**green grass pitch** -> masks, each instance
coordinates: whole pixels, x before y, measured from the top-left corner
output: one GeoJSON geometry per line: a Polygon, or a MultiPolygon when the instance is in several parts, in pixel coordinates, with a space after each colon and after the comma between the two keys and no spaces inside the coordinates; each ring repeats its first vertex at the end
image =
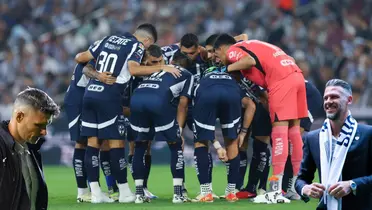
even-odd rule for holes
{"type": "MultiPolygon", "coordinates": [[[[173,191],[171,175],[169,166],[162,166],[156,165],[151,168],[151,172],[149,180],[149,190],[160,198],[155,200],[150,203],[140,204],[121,204],[117,203],[111,204],[102,204],[76,203],[76,195],[77,191],[72,168],[62,167],[45,167],[45,176],[48,187],[49,195],[49,209],[54,210],[96,210],[100,209],[111,210],[129,208],[132,210],[149,209],[154,210],[160,209],[164,210],[176,208],[180,210],[183,209],[187,210],[203,208],[205,210],[222,209],[269,210],[273,209],[278,210],[311,210],[316,208],[317,201],[313,200],[306,204],[302,201],[296,201],[289,204],[277,204],[273,205],[261,204],[254,204],[246,200],[240,200],[234,203],[229,203],[224,200],[215,200],[214,203],[195,203],[173,204],[171,202],[173,191]]],[[[222,166],[218,166],[213,168],[213,190],[218,195],[223,195],[227,181],[226,176],[226,169],[222,166]]],[[[189,197],[193,198],[198,193],[199,189],[195,168],[189,167],[186,170],[186,185],[189,192],[189,197]]],[[[128,178],[131,188],[134,189],[134,184],[130,174],[128,172],[128,178]]],[[[101,173],[101,184],[106,191],[104,178],[101,173]]]]}

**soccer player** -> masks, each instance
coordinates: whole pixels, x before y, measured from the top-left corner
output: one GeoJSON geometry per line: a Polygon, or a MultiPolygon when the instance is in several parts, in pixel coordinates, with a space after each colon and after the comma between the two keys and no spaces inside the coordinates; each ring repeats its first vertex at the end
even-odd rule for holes
{"type": "Polygon", "coordinates": [[[221,160],[226,161],[228,178],[228,185],[225,191],[225,199],[230,202],[234,202],[238,200],[235,194],[236,183],[238,178],[239,168],[239,162],[237,132],[241,117],[242,97],[242,92],[236,81],[226,73],[214,70],[214,68],[210,68],[202,78],[199,85],[196,87],[194,95],[194,124],[195,146],[195,153],[196,168],[201,190],[201,198],[197,199],[201,202],[213,202],[213,197],[211,193],[210,184],[208,178],[208,141],[213,141],[215,138],[215,127],[216,119],[219,117],[226,147],[225,151],[218,142],[213,143],[221,160]]]}
{"type": "MultiPolygon", "coordinates": [[[[102,82],[108,85],[112,85],[116,80],[116,78],[111,76],[111,73],[107,72],[99,73],[94,68],[90,67],[96,63],[92,60],[88,64],[86,63],[76,65],[73,74],[71,78],[70,84],[66,92],[64,99],[64,106],[67,116],[69,122],[68,126],[71,140],[75,142],[75,146],[73,158],[73,162],[74,172],[78,189],[77,202],[91,202],[91,197],[90,192],[87,186],[87,181],[86,172],[84,164],[84,159],[87,143],[87,138],[80,135],[82,105],[85,89],[90,79],[97,79],[102,82]]],[[[94,45],[90,46],[90,50],[91,49],[94,45]]]]}
{"type": "MultiPolygon", "coordinates": [[[[270,152],[264,152],[270,142],[271,127],[269,114],[267,108],[265,108],[267,104],[263,105],[261,103],[259,115],[255,115],[252,127],[252,135],[254,138],[262,141],[255,141],[253,147],[253,156],[249,173],[249,179],[246,188],[241,191],[237,194],[239,198],[251,198],[257,195],[263,195],[266,189],[266,186],[269,172],[270,152]],[[259,185],[257,187],[258,181],[259,185]],[[257,193],[256,188],[258,188],[257,193]]],[[[323,112],[322,105],[322,97],[320,93],[313,84],[305,80],[306,90],[306,97],[307,97],[309,117],[301,119],[300,127],[302,135],[304,131],[310,131],[311,126],[314,119],[313,117],[317,117],[322,116],[323,112]]],[[[294,190],[294,182],[292,175],[291,177],[292,170],[290,163],[290,156],[288,158],[283,180],[282,189],[286,192],[285,197],[291,200],[296,200],[300,199],[299,195],[294,190]]],[[[260,203],[262,202],[267,203],[265,196],[259,196],[254,199],[254,202],[260,203]]]]}
{"type": "Polygon", "coordinates": [[[291,159],[293,168],[293,177],[296,179],[299,169],[302,156],[302,140],[300,132],[300,119],[308,116],[307,110],[305,82],[302,72],[296,64],[293,58],[289,56],[282,50],[278,47],[262,41],[253,40],[236,43],[235,39],[227,34],[222,34],[217,39],[214,45],[217,55],[227,67],[227,72],[240,71],[248,79],[260,86],[268,90],[269,109],[270,117],[273,126],[271,135],[273,143],[272,151],[273,177],[271,184],[271,191],[269,195],[276,198],[275,200],[281,202],[284,198],[281,191],[282,180],[286,161],[288,156],[288,138],[293,148],[291,159]]]}
{"type": "MultiPolygon", "coordinates": [[[[156,45],[150,45],[145,51],[145,53],[141,63],[141,65],[149,66],[160,65],[164,63],[162,51],[160,47],[156,45]]],[[[151,141],[149,141],[148,147],[146,153],[144,157],[145,173],[143,185],[144,195],[151,199],[155,199],[158,197],[151,193],[148,189],[148,185],[147,185],[151,167],[151,159],[152,161],[151,152],[151,141]]],[[[134,152],[135,142],[134,143],[135,137],[134,132],[128,122],[128,126],[126,126],[127,136],[129,143],[129,148],[128,163],[129,163],[132,175],[133,175],[133,169],[132,164],[134,152]]],[[[129,91],[128,95],[130,95],[126,101],[126,106],[130,109],[129,105],[130,103],[130,97],[133,93],[135,88],[137,88],[139,84],[142,80],[142,78],[135,77],[130,84],[129,91]]]]}
{"type": "MultiPolygon", "coordinates": [[[[155,73],[150,76],[145,78],[135,91],[131,99],[130,106],[131,110],[130,121],[132,129],[137,132],[137,137],[135,145],[135,150],[133,160],[133,174],[135,179],[136,191],[136,198],[135,203],[142,203],[150,201],[144,196],[143,185],[145,174],[145,168],[143,162],[143,158],[149,143],[154,137],[158,141],[167,141],[169,147],[171,152],[171,170],[173,178],[174,192],[172,203],[181,203],[185,202],[182,192],[182,187],[184,172],[184,162],[181,137],[182,133],[182,128],[186,120],[188,101],[191,97],[193,82],[192,74],[183,68],[180,68],[182,72],[182,76],[178,78],[174,78],[171,74],[163,71],[155,73]]],[[[189,57],[179,52],[173,56],[173,61],[180,66],[184,67],[188,67],[190,63],[189,57]]]]}
{"type": "Polygon", "coordinates": [[[98,157],[100,144],[99,140],[109,140],[111,165],[112,173],[118,183],[119,193],[119,202],[124,203],[132,202],[136,199],[131,191],[127,182],[127,174],[124,144],[124,119],[121,98],[125,85],[129,81],[131,76],[149,75],[162,69],[171,72],[175,77],[180,75],[179,70],[169,66],[155,67],[147,67],[143,68],[140,64],[145,48],[154,43],[157,38],[157,33],[155,27],[150,24],[143,24],[138,27],[133,35],[129,33],[119,36],[109,36],[99,41],[99,43],[89,50],[76,55],[75,60],[79,63],[83,63],[96,58],[96,69],[100,72],[111,72],[112,76],[116,77],[116,81],[114,85],[108,86],[97,80],[91,80],[87,86],[83,101],[82,124],[82,135],[88,137],[88,146],[86,150],[85,158],[88,180],[89,180],[92,194],[91,203],[113,202],[113,200],[103,194],[98,183],[99,175],[99,161],[98,157]]]}

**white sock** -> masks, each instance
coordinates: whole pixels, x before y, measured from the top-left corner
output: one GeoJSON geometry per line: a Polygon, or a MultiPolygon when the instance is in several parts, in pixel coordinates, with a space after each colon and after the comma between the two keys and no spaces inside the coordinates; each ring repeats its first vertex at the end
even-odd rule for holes
{"type": "Polygon", "coordinates": [[[135,185],[138,186],[143,186],[144,180],[142,179],[136,179],[135,181],[135,185]]]}
{"type": "Polygon", "coordinates": [[[291,186],[289,186],[291,191],[296,192],[295,187],[295,183],[297,179],[298,176],[293,176],[292,180],[291,181],[291,186]]]}
{"type": "Polygon", "coordinates": [[[89,189],[87,188],[78,188],[78,196],[81,196],[86,194],[89,193],[89,189]]]}
{"type": "Polygon", "coordinates": [[[211,193],[210,184],[208,183],[206,184],[204,184],[200,185],[200,191],[202,195],[205,195],[211,193]]]}
{"type": "Polygon", "coordinates": [[[92,194],[98,195],[102,193],[101,189],[98,182],[90,182],[90,186],[92,194]]]}
{"type": "Polygon", "coordinates": [[[282,190],[283,175],[281,173],[280,175],[276,175],[278,178],[278,183],[279,189],[277,190],[281,192],[282,190]]]}
{"type": "Polygon", "coordinates": [[[173,178],[173,186],[182,186],[183,184],[183,179],[181,178],[173,178]]]}
{"type": "Polygon", "coordinates": [[[132,194],[131,189],[130,191],[129,184],[127,183],[123,183],[125,184],[118,184],[119,193],[120,195],[129,194],[129,193],[132,194]]]}

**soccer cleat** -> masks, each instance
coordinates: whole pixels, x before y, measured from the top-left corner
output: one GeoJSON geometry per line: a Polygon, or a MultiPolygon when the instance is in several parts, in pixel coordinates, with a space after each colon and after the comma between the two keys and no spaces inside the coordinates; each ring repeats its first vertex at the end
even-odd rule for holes
{"type": "Polygon", "coordinates": [[[89,192],[87,193],[82,195],[78,195],[77,198],[77,203],[89,202],[90,204],[91,200],[91,193],[89,192]]]}
{"type": "Polygon", "coordinates": [[[214,201],[214,199],[212,193],[210,193],[203,195],[204,194],[200,194],[194,199],[192,199],[192,202],[204,202],[209,203],[214,201]]]}
{"type": "MultiPolygon", "coordinates": [[[[219,199],[225,199],[226,197],[226,195],[223,195],[219,196],[219,199]]],[[[238,193],[240,191],[236,189],[234,190],[234,194],[238,193]]]]}
{"type": "Polygon", "coordinates": [[[113,190],[109,190],[108,192],[108,196],[116,202],[119,200],[119,192],[114,192],[113,190]]]}
{"type": "Polygon", "coordinates": [[[146,188],[143,189],[143,190],[146,197],[150,199],[156,199],[159,197],[153,194],[146,188]]]}
{"type": "Polygon", "coordinates": [[[116,202],[107,195],[101,192],[102,193],[97,194],[93,194],[92,192],[91,197],[91,203],[111,203],[116,202]]]}
{"type": "Polygon", "coordinates": [[[284,196],[286,198],[290,200],[301,200],[301,197],[295,192],[290,189],[288,191],[284,196]]]}
{"type": "Polygon", "coordinates": [[[236,196],[240,199],[248,199],[256,197],[256,195],[257,194],[246,191],[240,191],[236,193],[236,196]]]}
{"type": "Polygon", "coordinates": [[[178,195],[174,194],[173,196],[172,203],[176,204],[188,202],[188,200],[183,196],[178,195]]]}
{"type": "Polygon", "coordinates": [[[220,197],[216,195],[216,194],[212,192],[212,197],[215,199],[220,199],[220,197]]]}
{"type": "Polygon", "coordinates": [[[235,202],[239,200],[235,193],[236,192],[232,193],[229,193],[229,194],[225,196],[225,199],[229,202],[235,202]]]}
{"type": "Polygon", "coordinates": [[[266,193],[267,192],[263,189],[258,189],[257,191],[257,195],[262,195],[266,193]]]}
{"type": "Polygon", "coordinates": [[[136,196],[130,191],[127,192],[122,194],[119,193],[119,197],[118,201],[121,203],[131,203],[135,201],[136,200],[136,196]]]}
{"type": "Polygon", "coordinates": [[[146,203],[150,203],[151,201],[151,199],[147,198],[149,197],[138,195],[136,195],[135,203],[138,204],[146,203]]]}
{"type": "Polygon", "coordinates": [[[274,192],[270,192],[263,194],[265,195],[260,195],[253,199],[253,202],[256,203],[276,204],[279,203],[290,203],[291,201],[283,196],[281,191],[272,191],[274,192]]]}

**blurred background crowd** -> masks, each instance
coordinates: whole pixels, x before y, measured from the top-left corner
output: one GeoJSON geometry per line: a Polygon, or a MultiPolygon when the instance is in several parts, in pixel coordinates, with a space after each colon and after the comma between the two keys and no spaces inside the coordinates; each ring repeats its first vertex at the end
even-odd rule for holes
{"type": "Polygon", "coordinates": [[[158,44],[162,46],[177,42],[184,33],[196,33],[200,38],[201,44],[211,33],[226,32],[233,34],[247,33],[250,39],[264,40],[282,47],[285,51],[294,57],[304,72],[307,79],[315,83],[322,92],[326,80],[335,77],[343,78],[353,84],[355,106],[364,107],[372,105],[371,89],[372,79],[371,46],[372,36],[372,0],[221,0],[46,0],[0,0],[0,103],[1,119],[8,119],[15,94],[27,86],[39,87],[49,93],[57,102],[61,103],[75,65],[73,58],[77,52],[87,49],[88,45],[106,35],[133,31],[134,27],[143,22],[151,22],[157,26],[160,38],[158,44]]]}

